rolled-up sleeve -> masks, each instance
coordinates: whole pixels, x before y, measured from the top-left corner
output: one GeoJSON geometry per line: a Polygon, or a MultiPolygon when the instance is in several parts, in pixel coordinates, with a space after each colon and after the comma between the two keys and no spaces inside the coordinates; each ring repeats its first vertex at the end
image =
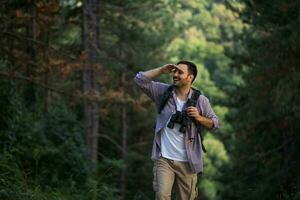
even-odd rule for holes
{"type": "Polygon", "coordinates": [[[206,97],[202,95],[201,95],[202,97],[200,101],[200,108],[202,116],[206,117],[212,120],[213,122],[213,126],[211,130],[215,130],[219,128],[220,127],[219,122],[219,120],[217,116],[213,110],[207,97],[206,97]]]}
{"type": "Polygon", "coordinates": [[[169,85],[164,83],[154,81],[148,78],[141,72],[140,72],[138,73],[137,73],[134,79],[134,81],[138,87],[142,89],[142,91],[156,103],[156,105],[158,105],[160,98],[160,97],[164,91],[168,88],[169,85]]]}

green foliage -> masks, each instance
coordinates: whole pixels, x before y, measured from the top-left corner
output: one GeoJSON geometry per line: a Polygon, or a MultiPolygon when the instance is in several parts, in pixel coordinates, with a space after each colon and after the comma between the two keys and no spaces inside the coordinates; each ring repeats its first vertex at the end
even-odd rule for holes
{"type": "MultiPolygon", "coordinates": [[[[125,199],[153,199],[152,182],[152,162],[150,158],[154,122],[156,116],[154,105],[133,86],[132,80],[136,71],[157,67],[165,63],[176,62],[183,59],[195,62],[198,67],[198,76],[194,84],[209,98],[221,122],[221,129],[215,133],[206,132],[205,141],[208,152],[205,156],[204,176],[200,180],[200,196],[207,199],[283,199],[294,200],[299,199],[299,103],[299,58],[300,46],[299,1],[217,0],[184,0],[134,1],[130,0],[114,1],[103,0],[100,4],[100,19],[97,25],[100,31],[99,49],[95,49],[101,66],[97,78],[101,99],[99,113],[99,160],[95,174],[89,173],[95,165],[86,159],[83,131],[82,95],[79,94],[84,55],[82,51],[82,1],[74,0],[22,2],[13,0],[0,5],[1,16],[0,71],[0,199],[43,199],[47,200],[120,199],[121,174],[125,169],[125,199]],[[126,107],[125,120],[122,116],[122,110],[126,107]],[[125,81],[121,78],[125,73],[125,81]]],[[[168,82],[169,77],[165,76],[160,79],[168,82]]]]}
{"type": "Polygon", "coordinates": [[[204,144],[208,149],[207,155],[204,158],[204,176],[200,178],[200,190],[210,199],[215,199],[222,198],[219,193],[223,188],[223,184],[224,183],[220,182],[219,177],[222,175],[220,169],[227,165],[229,161],[229,157],[224,146],[224,144],[213,135],[211,134],[206,134],[204,144]]]}
{"type": "Polygon", "coordinates": [[[241,15],[249,24],[249,29],[243,33],[245,51],[237,56],[234,65],[242,69],[248,67],[244,76],[245,84],[231,94],[236,94],[233,105],[236,109],[232,110],[230,120],[237,123],[233,124],[235,134],[232,143],[234,147],[231,152],[233,164],[224,174],[230,173],[225,179],[234,177],[224,190],[224,197],[231,199],[299,199],[299,179],[300,175],[299,144],[299,83],[300,78],[299,65],[299,19],[299,1],[242,1],[246,5],[241,15]],[[235,188],[235,191],[230,191],[230,188],[235,188]]]}
{"type": "Polygon", "coordinates": [[[62,103],[54,105],[45,113],[39,111],[39,105],[36,105],[36,110],[32,111],[24,107],[24,104],[16,88],[15,84],[5,80],[1,80],[0,88],[1,95],[7,98],[1,98],[1,116],[6,118],[1,122],[7,122],[1,124],[1,131],[0,135],[1,141],[0,145],[1,149],[0,155],[0,179],[1,189],[0,194],[1,198],[24,199],[48,199],[46,193],[51,189],[54,198],[56,193],[62,193],[66,194],[63,189],[68,185],[68,191],[75,198],[77,189],[84,186],[88,172],[88,164],[85,158],[84,146],[81,133],[82,129],[80,123],[76,118],[62,103]]]}

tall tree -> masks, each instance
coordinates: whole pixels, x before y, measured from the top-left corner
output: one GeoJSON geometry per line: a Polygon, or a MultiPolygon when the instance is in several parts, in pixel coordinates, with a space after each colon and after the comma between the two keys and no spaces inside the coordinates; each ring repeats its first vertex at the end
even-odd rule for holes
{"type": "MultiPolygon", "coordinates": [[[[122,160],[125,162],[127,158],[127,149],[128,131],[127,112],[127,108],[128,104],[124,101],[124,103],[122,103],[121,112],[122,130],[122,160]]],[[[126,164],[122,167],[121,172],[120,182],[121,184],[121,199],[124,200],[126,199],[126,187],[127,179],[126,181],[127,175],[127,169],[126,164]]],[[[123,88],[124,94],[126,90],[126,74],[124,71],[121,75],[121,87],[123,88]]]]}
{"type": "MultiPolygon", "coordinates": [[[[85,68],[83,72],[83,94],[98,94],[97,83],[97,71],[96,67],[98,63],[99,59],[97,59],[97,51],[99,48],[99,29],[98,22],[99,18],[98,16],[100,1],[96,0],[84,0],[82,8],[83,10],[83,17],[82,21],[83,27],[82,26],[83,46],[83,50],[87,57],[84,64],[85,68]]],[[[99,106],[97,102],[86,99],[84,101],[84,117],[85,133],[88,155],[89,158],[95,163],[97,162],[98,148],[98,144],[99,110],[99,106]]]]}

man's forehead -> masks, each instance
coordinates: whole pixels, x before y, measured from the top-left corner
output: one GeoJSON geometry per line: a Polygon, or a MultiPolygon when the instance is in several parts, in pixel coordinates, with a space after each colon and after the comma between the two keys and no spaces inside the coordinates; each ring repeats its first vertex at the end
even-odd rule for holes
{"type": "Polygon", "coordinates": [[[187,72],[188,70],[188,66],[185,64],[178,64],[177,66],[176,64],[176,69],[182,72],[187,72]]]}

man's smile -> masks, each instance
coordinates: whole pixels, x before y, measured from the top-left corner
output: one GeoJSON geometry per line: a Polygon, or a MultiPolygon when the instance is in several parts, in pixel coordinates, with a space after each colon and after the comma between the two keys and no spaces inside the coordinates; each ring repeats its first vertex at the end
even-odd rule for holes
{"type": "Polygon", "coordinates": [[[175,81],[179,81],[181,79],[174,77],[173,79],[174,83],[175,81]]]}

